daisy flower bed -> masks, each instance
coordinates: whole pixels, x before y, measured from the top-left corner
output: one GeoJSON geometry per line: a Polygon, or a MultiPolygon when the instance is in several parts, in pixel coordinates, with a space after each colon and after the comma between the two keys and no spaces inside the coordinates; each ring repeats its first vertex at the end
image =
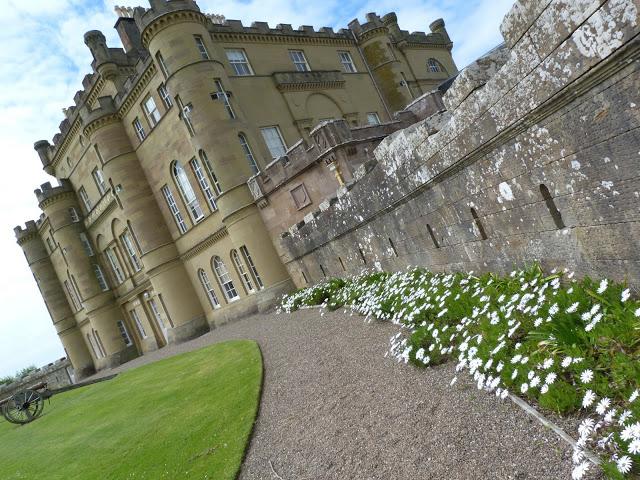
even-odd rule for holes
{"type": "Polygon", "coordinates": [[[580,417],[572,478],[581,480],[592,466],[584,451],[596,452],[601,459],[601,466],[608,479],[635,478],[640,472],[640,379],[640,302],[630,298],[630,291],[625,285],[589,279],[574,280],[572,273],[553,271],[546,275],[537,264],[502,277],[489,273],[477,276],[472,273],[432,273],[418,267],[397,273],[373,272],[346,279],[331,279],[315,286],[297,291],[282,300],[282,309],[289,313],[304,306],[321,305],[331,310],[345,306],[366,317],[393,322],[400,330],[390,340],[390,354],[400,361],[424,368],[450,361],[457,362],[456,373],[465,371],[473,377],[479,388],[503,398],[516,395],[544,410],[565,416],[580,417]]]}

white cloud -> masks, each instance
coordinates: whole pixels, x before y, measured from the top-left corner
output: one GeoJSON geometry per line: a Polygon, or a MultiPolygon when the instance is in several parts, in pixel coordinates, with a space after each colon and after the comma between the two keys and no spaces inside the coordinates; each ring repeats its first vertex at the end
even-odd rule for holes
{"type": "MultiPolygon", "coordinates": [[[[11,373],[31,363],[44,364],[64,355],[34,281],[13,235],[13,227],[40,215],[33,191],[40,183],[53,180],[42,171],[40,162],[32,147],[35,140],[53,138],[63,117],[61,109],[72,104],[75,91],[80,89],[83,76],[90,71],[91,56],[83,41],[83,33],[94,28],[103,31],[112,47],[120,44],[112,27],[117,19],[113,10],[114,5],[135,6],[147,0],[5,0],[0,23],[0,102],[0,150],[3,154],[6,173],[0,176],[0,248],[4,276],[0,276],[0,303],[4,307],[0,322],[0,375],[11,373]]],[[[443,17],[454,43],[454,57],[460,67],[501,41],[497,27],[512,0],[405,0],[400,3],[393,0],[326,0],[321,2],[304,0],[202,0],[198,3],[204,12],[224,14],[227,18],[240,19],[248,26],[253,21],[267,21],[273,27],[279,23],[290,23],[295,28],[301,25],[344,27],[357,16],[362,23],[367,12],[374,11],[381,15],[396,10],[401,28],[412,31],[419,30],[428,32],[428,25],[437,18],[443,17]]]]}

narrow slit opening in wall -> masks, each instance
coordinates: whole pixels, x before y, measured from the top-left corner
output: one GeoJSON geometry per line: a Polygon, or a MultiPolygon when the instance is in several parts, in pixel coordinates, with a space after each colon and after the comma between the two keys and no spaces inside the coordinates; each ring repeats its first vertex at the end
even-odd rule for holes
{"type": "Polygon", "coordinates": [[[433,230],[429,223],[426,225],[430,236],[433,243],[436,248],[440,248],[439,242],[438,242],[436,238],[433,230]]]}
{"type": "Polygon", "coordinates": [[[474,208],[470,208],[470,210],[481,237],[482,240],[486,240],[488,238],[483,225],[475,209],[474,208]]]}
{"type": "Polygon", "coordinates": [[[301,270],[301,273],[305,283],[308,284],[309,282],[304,271],[301,270]]]}
{"type": "Polygon", "coordinates": [[[346,271],[346,269],[342,259],[338,255],[338,259],[343,271],[346,271]]]}
{"type": "Polygon", "coordinates": [[[322,265],[323,264],[319,264],[319,267],[321,271],[324,278],[326,278],[326,273],[322,265]]]}
{"type": "Polygon", "coordinates": [[[394,244],[391,238],[389,237],[388,236],[388,241],[391,248],[396,258],[397,256],[398,258],[398,254],[394,244]]]}
{"type": "Polygon", "coordinates": [[[556,206],[548,188],[543,183],[539,187],[543,198],[555,224],[557,229],[561,229],[566,228],[560,212],[556,206]]]}
{"type": "Polygon", "coordinates": [[[364,264],[366,265],[366,259],[364,255],[364,253],[360,247],[358,247],[358,250],[363,263],[364,264]]]}

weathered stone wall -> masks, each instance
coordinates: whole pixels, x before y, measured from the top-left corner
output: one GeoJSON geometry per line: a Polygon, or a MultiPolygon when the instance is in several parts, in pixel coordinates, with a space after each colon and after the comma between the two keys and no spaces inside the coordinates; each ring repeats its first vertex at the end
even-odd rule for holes
{"type": "Polygon", "coordinates": [[[539,261],[546,267],[567,267],[582,275],[606,276],[640,285],[640,131],[640,80],[639,71],[639,0],[588,0],[518,0],[500,27],[506,43],[462,72],[443,98],[448,111],[387,137],[374,152],[379,163],[332,206],[282,242],[288,268],[298,285],[321,280],[324,276],[355,273],[366,266],[398,269],[408,265],[422,265],[434,270],[488,270],[503,272],[528,262],[539,261]]]}
{"type": "Polygon", "coordinates": [[[48,384],[48,388],[52,390],[57,389],[73,384],[73,369],[70,362],[67,358],[63,358],[38,369],[25,377],[7,385],[0,386],[0,400],[9,397],[19,391],[26,389],[44,382],[48,384]]]}

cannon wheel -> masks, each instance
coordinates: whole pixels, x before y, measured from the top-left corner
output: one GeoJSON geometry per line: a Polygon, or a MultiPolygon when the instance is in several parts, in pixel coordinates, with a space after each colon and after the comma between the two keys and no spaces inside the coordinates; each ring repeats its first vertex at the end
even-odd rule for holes
{"type": "Polygon", "coordinates": [[[7,401],[2,407],[2,414],[8,422],[16,424],[26,424],[36,419],[42,413],[44,406],[44,400],[41,394],[33,390],[25,390],[16,394],[7,401]]]}

